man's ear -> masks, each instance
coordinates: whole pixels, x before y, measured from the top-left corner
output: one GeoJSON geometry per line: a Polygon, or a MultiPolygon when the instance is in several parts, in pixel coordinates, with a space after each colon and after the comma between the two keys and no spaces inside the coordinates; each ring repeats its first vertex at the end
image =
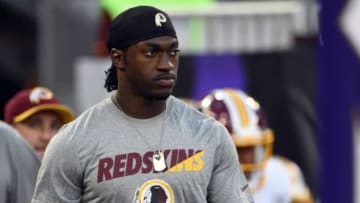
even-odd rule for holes
{"type": "Polygon", "coordinates": [[[125,68],[125,64],[124,51],[113,48],[111,51],[110,55],[111,55],[112,64],[116,66],[116,67],[120,69],[124,69],[125,68]]]}

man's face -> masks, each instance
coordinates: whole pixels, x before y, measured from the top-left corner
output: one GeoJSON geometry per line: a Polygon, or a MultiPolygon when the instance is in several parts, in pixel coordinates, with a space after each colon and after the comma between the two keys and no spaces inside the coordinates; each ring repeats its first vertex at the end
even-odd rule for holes
{"type": "Polygon", "coordinates": [[[172,37],[164,36],[142,41],[129,47],[124,55],[125,65],[124,74],[128,84],[127,85],[133,93],[151,100],[162,100],[167,98],[172,92],[176,82],[179,59],[178,40],[172,37]]]}
{"type": "Polygon", "coordinates": [[[42,157],[44,153],[45,149],[48,144],[50,140],[58,131],[64,123],[56,112],[48,110],[44,111],[40,111],[31,116],[22,122],[14,124],[14,126],[20,133],[34,148],[40,157],[42,157]]]}
{"type": "MultiPolygon", "coordinates": [[[[239,160],[241,164],[248,164],[255,163],[255,147],[251,146],[247,147],[239,147],[237,148],[238,156],[239,160]]],[[[247,179],[249,180],[251,173],[251,172],[244,171],[244,173],[247,179]]]]}

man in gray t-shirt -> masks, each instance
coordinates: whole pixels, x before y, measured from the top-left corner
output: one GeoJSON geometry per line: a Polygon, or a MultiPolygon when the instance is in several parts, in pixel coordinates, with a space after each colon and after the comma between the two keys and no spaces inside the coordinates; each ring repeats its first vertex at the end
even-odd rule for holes
{"type": "Polygon", "coordinates": [[[41,167],[32,203],[63,202],[86,202],[90,203],[101,202],[145,203],[149,202],[180,203],[248,203],[253,202],[246,179],[240,168],[235,148],[227,131],[221,123],[203,114],[171,95],[176,81],[179,58],[178,42],[175,30],[168,15],[159,9],[148,6],[137,6],[124,11],[112,21],[108,35],[107,45],[111,56],[112,65],[108,71],[105,86],[108,91],[116,90],[115,94],[105,99],[84,112],[74,121],[64,126],[48,145],[41,167]]]}
{"type": "Polygon", "coordinates": [[[17,131],[0,120],[0,191],[0,203],[25,203],[30,202],[34,189],[38,170],[40,166],[40,160],[35,152],[32,148],[20,135],[17,131]]]}

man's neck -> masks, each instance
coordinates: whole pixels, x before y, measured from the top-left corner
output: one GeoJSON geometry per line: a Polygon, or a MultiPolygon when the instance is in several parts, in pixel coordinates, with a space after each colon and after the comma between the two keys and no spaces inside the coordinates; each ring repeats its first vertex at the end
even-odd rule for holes
{"type": "Polygon", "coordinates": [[[142,97],[128,96],[126,98],[122,98],[118,92],[115,97],[116,100],[119,105],[124,112],[125,113],[129,116],[135,118],[141,119],[145,119],[153,117],[163,112],[166,107],[166,100],[148,100],[142,97]]]}

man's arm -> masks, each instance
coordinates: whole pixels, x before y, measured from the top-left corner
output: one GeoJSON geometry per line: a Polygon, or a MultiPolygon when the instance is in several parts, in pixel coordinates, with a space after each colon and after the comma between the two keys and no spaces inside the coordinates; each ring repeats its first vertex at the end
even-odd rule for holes
{"type": "Polygon", "coordinates": [[[32,203],[59,202],[68,202],[75,203],[80,202],[82,191],[82,174],[79,160],[76,153],[74,151],[75,148],[69,134],[66,129],[62,129],[56,136],[54,136],[47,147],[45,154],[42,161],[41,166],[39,171],[32,203]]]}
{"type": "Polygon", "coordinates": [[[236,151],[236,149],[231,139],[231,137],[222,125],[218,132],[222,134],[222,141],[216,150],[215,159],[215,164],[212,176],[208,190],[208,202],[219,203],[232,203],[236,202],[243,203],[253,203],[253,198],[249,187],[246,179],[240,167],[240,165],[236,151]]]}
{"type": "Polygon", "coordinates": [[[2,165],[0,168],[0,172],[2,176],[0,179],[0,202],[24,203],[30,201],[34,190],[37,173],[40,166],[40,159],[34,150],[21,136],[17,131],[6,124],[0,121],[0,161],[2,165]]]}
{"type": "Polygon", "coordinates": [[[294,203],[314,203],[314,200],[312,195],[308,187],[305,182],[303,174],[298,165],[294,162],[287,159],[283,157],[278,157],[282,162],[285,167],[286,171],[290,181],[291,202],[294,203]]]}

